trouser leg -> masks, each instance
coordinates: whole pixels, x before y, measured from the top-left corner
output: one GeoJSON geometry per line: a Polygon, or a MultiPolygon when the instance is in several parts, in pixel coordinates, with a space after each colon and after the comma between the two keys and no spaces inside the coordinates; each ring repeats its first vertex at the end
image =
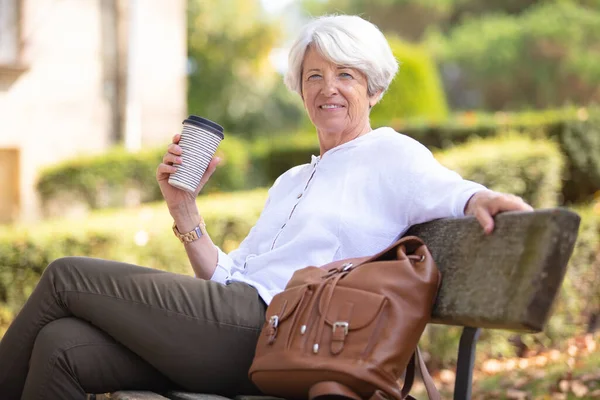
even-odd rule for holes
{"type": "Polygon", "coordinates": [[[44,326],[37,336],[30,360],[28,373],[22,399],[84,399],[87,393],[101,393],[127,389],[143,388],[160,392],[172,387],[172,383],[152,366],[108,335],[85,321],[71,317],[56,320],[44,326]]]}
{"type": "Polygon", "coordinates": [[[60,318],[74,316],[98,328],[132,351],[177,385],[188,390],[231,395],[243,392],[252,393],[257,391],[246,376],[254,354],[256,341],[264,320],[265,306],[254,288],[241,283],[235,283],[227,286],[214,282],[116,262],[87,258],[70,257],[60,259],[49,265],[36,288],[0,343],[0,391],[6,399],[17,399],[21,395],[28,371],[28,364],[38,333],[49,323],[60,318]]]}

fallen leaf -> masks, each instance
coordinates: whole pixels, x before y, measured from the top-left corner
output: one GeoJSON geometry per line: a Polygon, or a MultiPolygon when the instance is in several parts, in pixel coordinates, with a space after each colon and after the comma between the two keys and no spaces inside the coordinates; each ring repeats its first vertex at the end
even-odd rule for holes
{"type": "Polygon", "coordinates": [[[548,361],[548,357],[547,357],[544,355],[540,355],[535,357],[535,365],[538,366],[542,366],[546,365],[548,361]]]}
{"type": "Polygon", "coordinates": [[[520,389],[524,386],[529,382],[530,378],[526,376],[515,379],[513,386],[516,389],[520,389]]]}
{"type": "Polygon", "coordinates": [[[586,385],[581,382],[577,380],[571,382],[571,390],[579,399],[587,394],[588,394],[589,390],[586,385]]]}
{"type": "Polygon", "coordinates": [[[585,374],[580,377],[579,378],[580,381],[586,382],[598,380],[600,381],[600,372],[596,373],[591,373],[585,374]]]}
{"type": "Polygon", "coordinates": [[[573,357],[577,354],[579,349],[578,348],[575,344],[571,344],[573,345],[569,345],[567,352],[571,357],[573,357]]]}
{"type": "Polygon", "coordinates": [[[589,393],[588,394],[588,398],[600,398],[600,389],[598,389],[593,391],[589,393]]]}
{"type": "Polygon", "coordinates": [[[565,393],[569,391],[570,387],[570,382],[566,380],[560,380],[558,384],[558,388],[559,392],[565,393]]]}
{"type": "Polygon", "coordinates": [[[453,384],[455,381],[456,375],[454,371],[447,369],[445,369],[440,371],[439,375],[439,379],[442,383],[447,384],[453,384]]]}
{"type": "Polygon", "coordinates": [[[506,393],[506,398],[512,400],[525,400],[529,399],[528,393],[527,392],[514,389],[508,389],[506,393]]]}

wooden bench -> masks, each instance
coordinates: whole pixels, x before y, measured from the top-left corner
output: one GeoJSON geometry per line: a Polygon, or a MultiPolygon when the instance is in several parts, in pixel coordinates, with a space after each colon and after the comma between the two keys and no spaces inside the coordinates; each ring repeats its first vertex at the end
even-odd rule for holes
{"type": "MultiPolygon", "coordinates": [[[[433,312],[432,323],[463,326],[463,332],[459,343],[454,399],[470,399],[476,341],[482,328],[508,330],[520,332],[541,332],[549,316],[551,306],[560,288],[577,236],[580,219],[578,215],[565,209],[558,208],[526,212],[507,212],[496,217],[496,227],[493,235],[485,236],[475,218],[442,219],[412,227],[407,234],[419,236],[426,242],[443,274],[443,279],[436,305],[433,312]]],[[[122,391],[103,397],[120,400],[227,400],[222,396],[177,392],[170,392],[162,396],[149,392],[122,391]]],[[[273,400],[273,397],[239,396],[235,400],[273,400]]]]}

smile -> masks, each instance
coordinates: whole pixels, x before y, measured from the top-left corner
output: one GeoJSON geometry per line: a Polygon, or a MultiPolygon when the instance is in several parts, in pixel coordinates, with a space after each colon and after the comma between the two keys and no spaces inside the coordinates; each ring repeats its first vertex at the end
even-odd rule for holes
{"type": "Polygon", "coordinates": [[[326,104],[319,106],[319,108],[324,109],[333,109],[344,108],[344,106],[335,104],[326,104]]]}

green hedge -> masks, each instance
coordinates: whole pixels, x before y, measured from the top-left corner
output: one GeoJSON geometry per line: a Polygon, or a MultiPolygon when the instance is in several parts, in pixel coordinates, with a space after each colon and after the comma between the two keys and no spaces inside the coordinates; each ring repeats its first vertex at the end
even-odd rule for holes
{"type": "Polygon", "coordinates": [[[400,121],[412,118],[425,118],[431,121],[444,121],[448,115],[448,110],[445,95],[437,69],[433,60],[424,48],[404,42],[393,36],[389,36],[388,41],[396,58],[400,63],[400,69],[381,101],[371,111],[371,121],[374,126],[388,125],[392,121],[400,121]]]}
{"type": "MultiPolygon", "coordinates": [[[[170,219],[162,202],[127,211],[109,212],[94,212],[82,225],[74,220],[57,220],[37,225],[35,232],[19,227],[0,229],[0,335],[29,295],[47,264],[58,257],[70,255],[84,255],[124,261],[179,273],[192,274],[182,245],[170,233],[170,219]]],[[[600,275],[600,205],[576,208],[582,219],[579,236],[559,298],[545,332],[539,334],[522,336],[521,340],[532,346],[553,344],[565,338],[585,331],[591,316],[600,312],[600,291],[595,283],[600,275]]],[[[205,216],[213,240],[227,251],[235,248],[257,218],[266,198],[265,189],[235,194],[219,194],[199,199],[199,206],[205,216]]],[[[444,367],[455,362],[460,328],[430,325],[421,341],[422,348],[431,355],[431,364],[444,367]]],[[[488,355],[513,355],[516,350],[509,339],[517,337],[513,333],[485,330],[478,345],[478,352],[488,355]]]]}
{"type": "Polygon", "coordinates": [[[268,186],[272,184],[276,178],[289,169],[295,166],[311,162],[311,155],[319,156],[320,152],[318,139],[316,132],[302,132],[285,136],[271,137],[261,138],[255,141],[252,148],[252,157],[253,175],[259,186],[268,186]]]}
{"type": "MultiPolygon", "coordinates": [[[[600,188],[600,108],[565,108],[565,109],[513,114],[505,113],[487,114],[469,113],[455,114],[443,124],[436,124],[426,119],[414,120],[408,124],[391,124],[394,129],[416,139],[431,149],[445,149],[462,144],[472,139],[493,137],[511,132],[535,139],[548,138],[558,143],[561,152],[565,155],[564,178],[561,189],[561,204],[574,204],[589,201],[600,188]]],[[[252,153],[252,163],[254,170],[254,176],[260,176],[260,185],[270,185],[279,175],[295,165],[310,162],[310,156],[319,154],[318,140],[315,133],[301,133],[295,135],[283,136],[275,138],[262,138],[255,143],[252,153]]]]}
{"type": "Polygon", "coordinates": [[[600,187],[600,107],[577,109],[573,108],[513,114],[504,113],[488,114],[464,113],[455,115],[445,123],[437,125],[427,122],[393,126],[396,130],[414,138],[430,148],[447,148],[467,141],[473,138],[491,137],[506,131],[515,131],[533,137],[545,137],[558,141],[561,150],[566,156],[566,174],[562,192],[563,201],[568,204],[573,204],[589,201],[600,187]]]}
{"type": "MultiPolygon", "coordinates": [[[[28,226],[0,227],[0,335],[30,293],[47,264],[58,257],[70,255],[84,255],[124,261],[179,273],[192,274],[183,248],[170,231],[171,220],[163,202],[133,209],[113,211],[95,211],[84,221],[63,219],[40,223],[33,231],[28,226]]],[[[600,275],[600,203],[575,209],[582,217],[579,235],[554,312],[544,333],[522,336],[521,340],[532,346],[553,344],[571,335],[584,332],[592,316],[600,313],[600,290],[596,284],[600,275]]],[[[200,198],[197,203],[206,220],[212,239],[226,251],[235,249],[257,218],[266,200],[266,189],[232,194],[216,194],[200,198]]],[[[420,345],[431,355],[433,365],[448,365],[455,361],[460,328],[430,325],[420,345]]],[[[498,331],[485,330],[478,345],[478,352],[490,355],[511,355],[516,351],[508,340],[516,334],[498,331]]]]}
{"type": "MultiPolygon", "coordinates": [[[[81,157],[67,161],[43,170],[37,184],[37,189],[44,204],[48,206],[55,199],[61,204],[68,204],[72,202],[81,202],[93,209],[125,206],[133,194],[133,203],[139,202],[144,203],[163,199],[155,177],[156,169],[166,150],[166,148],[148,149],[133,153],[119,148],[100,155],[81,157]]],[[[228,137],[220,144],[217,154],[222,158],[222,162],[202,193],[239,190],[246,188],[248,174],[250,166],[250,158],[247,144],[238,138],[228,137]]]]}
{"type": "MultiPolygon", "coordinates": [[[[164,203],[160,202],[132,209],[111,211],[105,210],[93,212],[83,220],[73,219],[58,219],[40,223],[33,229],[29,226],[0,227],[0,335],[14,314],[28,297],[42,272],[51,261],[62,256],[89,256],[116,260],[179,273],[192,274],[184,249],[171,231],[172,221],[164,203]]],[[[213,194],[198,199],[198,206],[204,217],[212,240],[226,251],[235,249],[257,219],[266,199],[266,190],[260,189],[236,194],[213,194]]]]}
{"type": "Polygon", "coordinates": [[[557,145],[548,139],[533,139],[512,133],[486,139],[475,139],[463,145],[435,153],[436,159],[449,168],[459,173],[465,178],[480,183],[493,190],[519,195],[536,208],[552,207],[560,204],[560,198],[562,169],[564,164],[562,155],[557,145]]]}
{"type": "MultiPolygon", "coordinates": [[[[544,138],[534,139],[513,134],[505,134],[495,138],[481,140],[477,139],[459,146],[435,153],[436,158],[451,169],[455,170],[466,178],[483,184],[492,189],[519,195],[536,207],[548,207],[560,204],[561,179],[564,162],[557,145],[544,138]]],[[[265,184],[271,183],[282,173],[293,166],[309,162],[312,154],[319,155],[318,141],[314,135],[298,135],[293,137],[261,142],[257,144],[253,153],[255,157],[253,165],[261,170],[266,179],[265,184]]]]}
{"type": "MultiPolygon", "coordinates": [[[[600,188],[600,108],[586,108],[512,114],[486,114],[466,113],[453,115],[443,126],[415,120],[409,125],[396,125],[395,129],[416,139],[431,149],[443,149],[458,145],[472,139],[492,137],[509,132],[515,132],[530,138],[550,138],[559,144],[561,152],[566,156],[560,204],[573,204],[589,201],[600,188]]],[[[134,154],[116,150],[100,156],[75,159],[50,168],[42,172],[38,185],[38,190],[47,209],[57,200],[59,209],[82,201],[89,208],[119,207],[130,203],[155,201],[162,198],[154,177],[155,169],[163,155],[164,149],[154,149],[134,154]]],[[[307,132],[273,137],[262,137],[251,144],[230,135],[221,145],[218,153],[225,159],[203,192],[230,191],[270,185],[280,174],[297,165],[310,162],[311,155],[319,155],[319,146],[316,134],[307,132]]]]}

